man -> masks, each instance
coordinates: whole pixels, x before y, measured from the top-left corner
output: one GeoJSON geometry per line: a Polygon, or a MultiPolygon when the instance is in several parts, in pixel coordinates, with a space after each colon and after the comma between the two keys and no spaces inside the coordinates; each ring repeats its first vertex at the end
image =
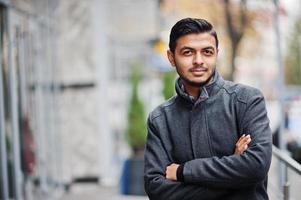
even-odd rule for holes
{"type": "Polygon", "coordinates": [[[215,31],[210,23],[203,19],[186,18],[179,21],[173,27],[170,34],[169,49],[167,53],[169,61],[176,70],[179,76],[176,82],[176,89],[177,95],[165,102],[150,113],[148,120],[148,133],[145,154],[145,190],[151,200],[204,200],[217,199],[228,200],[268,200],[267,189],[267,175],[271,160],[272,144],[271,134],[263,96],[260,91],[254,88],[223,80],[216,70],[216,66],[218,51],[218,39],[215,31]]]}

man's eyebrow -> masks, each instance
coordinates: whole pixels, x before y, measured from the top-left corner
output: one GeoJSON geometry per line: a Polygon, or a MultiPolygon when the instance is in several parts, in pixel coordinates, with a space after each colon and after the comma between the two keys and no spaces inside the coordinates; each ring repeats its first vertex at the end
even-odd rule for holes
{"type": "MultiPolygon", "coordinates": [[[[184,50],[196,50],[192,47],[188,46],[184,46],[180,48],[180,52],[184,50]]],[[[216,49],[212,46],[207,46],[203,48],[201,49],[203,50],[214,50],[216,49]]]]}
{"type": "Polygon", "coordinates": [[[194,48],[188,46],[184,46],[180,48],[180,51],[187,50],[187,49],[190,50],[194,50],[194,48]]]}
{"type": "Polygon", "coordinates": [[[216,49],[212,46],[207,46],[209,47],[204,47],[203,50],[214,50],[216,49]]]}

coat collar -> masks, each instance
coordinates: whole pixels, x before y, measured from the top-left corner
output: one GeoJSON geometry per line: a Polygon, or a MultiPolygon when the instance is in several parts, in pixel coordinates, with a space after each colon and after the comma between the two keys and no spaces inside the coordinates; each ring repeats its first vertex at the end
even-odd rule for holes
{"type": "Polygon", "coordinates": [[[187,101],[190,103],[195,105],[209,98],[218,92],[218,91],[224,83],[224,81],[223,79],[215,69],[215,71],[213,77],[213,81],[210,83],[204,86],[201,86],[200,89],[201,92],[198,98],[199,99],[195,99],[191,96],[186,93],[184,86],[180,77],[176,80],[175,88],[178,95],[179,96],[186,101],[187,101]]]}

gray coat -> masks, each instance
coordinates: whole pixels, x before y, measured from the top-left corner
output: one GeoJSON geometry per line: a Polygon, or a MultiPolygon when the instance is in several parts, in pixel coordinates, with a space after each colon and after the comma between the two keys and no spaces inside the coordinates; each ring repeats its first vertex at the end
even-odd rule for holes
{"type": "Polygon", "coordinates": [[[151,200],[208,200],[212,199],[247,200],[268,200],[267,189],[267,175],[271,161],[272,145],[271,133],[263,96],[259,90],[251,87],[223,80],[221,76],[216,72],[214,82],[204,87],[198,100],[194,103],[179,85],[179,78],[176,84],[177,95],[161,105],[151,112],[148,119],[148,133],[145,154],[145,190],[151,200]],[[165,175],[166,167],[172,163],[183,164],[184,182],[166,180],[165,175]],[[234,155],[235,145],[239,138],[243,133],[250,134],[252,140],[247,150],[242,155],[234,155]]]}

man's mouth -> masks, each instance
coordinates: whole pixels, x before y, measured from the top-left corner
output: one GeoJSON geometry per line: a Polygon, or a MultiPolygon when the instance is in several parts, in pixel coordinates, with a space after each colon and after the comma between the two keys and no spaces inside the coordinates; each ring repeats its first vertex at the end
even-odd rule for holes
{"type": "Polygon", "coordinates": [[[199,67],[194,67],[196,68],[192,68],[191,67],[190,72],[197,73],[203,73],[207,71],[208,69],[207,68],[199,67]]]}

